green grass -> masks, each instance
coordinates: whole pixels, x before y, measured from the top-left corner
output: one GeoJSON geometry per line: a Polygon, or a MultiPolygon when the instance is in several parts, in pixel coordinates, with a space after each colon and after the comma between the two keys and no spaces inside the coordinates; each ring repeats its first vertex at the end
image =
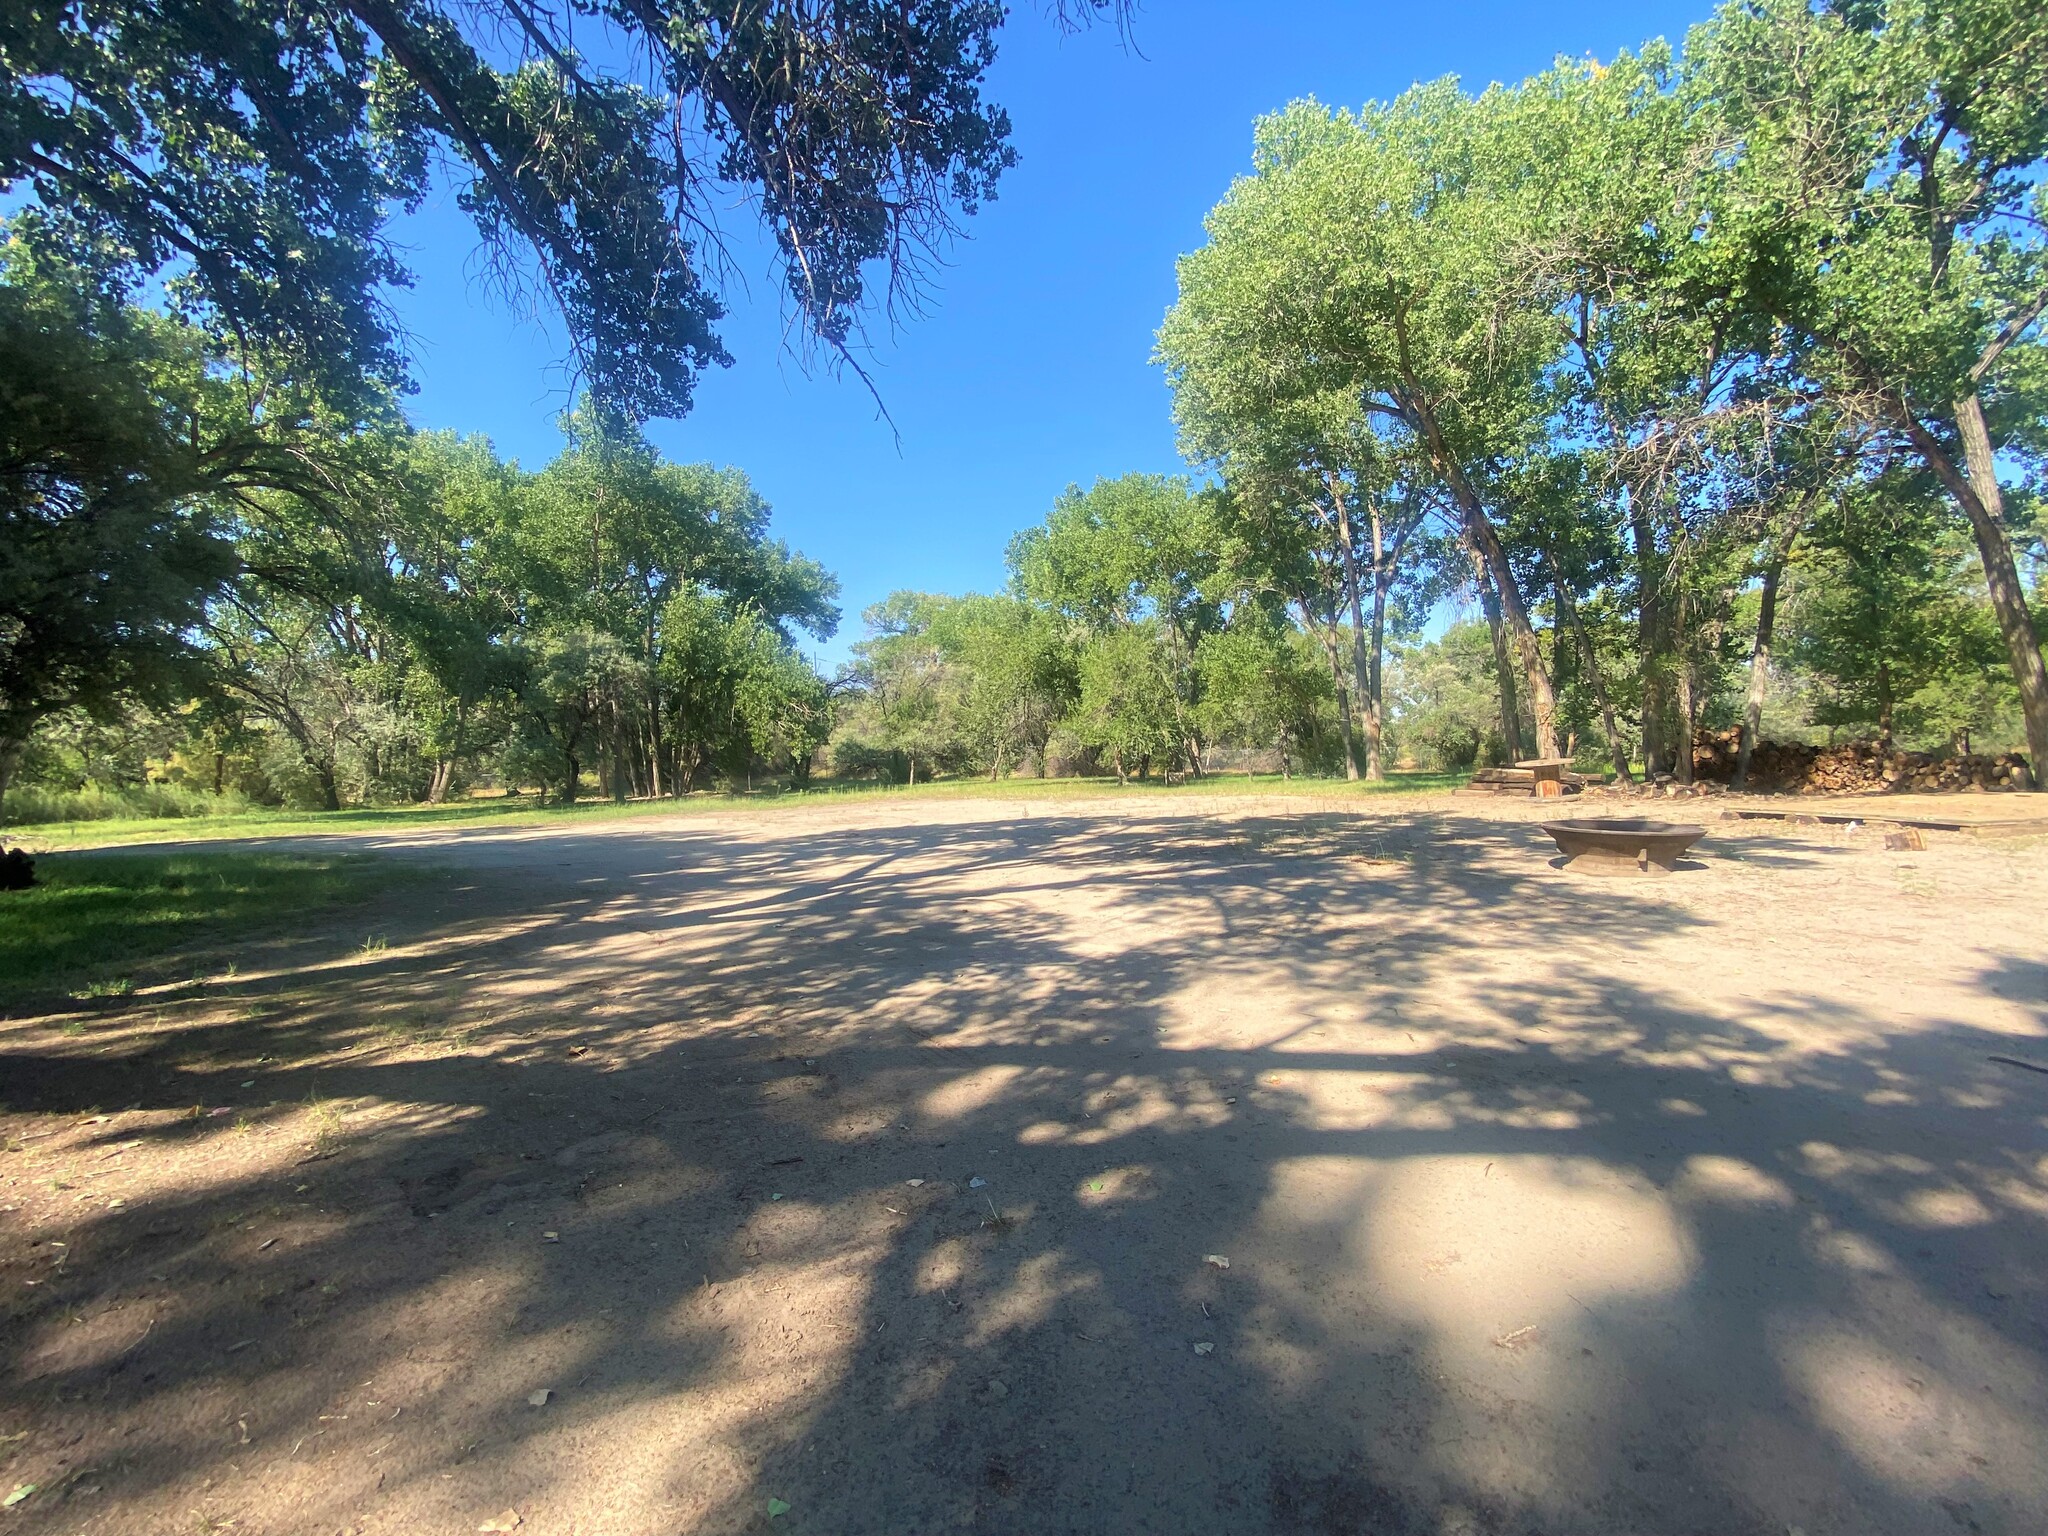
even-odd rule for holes
{"type": "Polygon", "coordinates": [[[650,815],[673,815],[772,806],[791,807],[842,802],[850,798],[982,798],[1055,802],[1109,796],[1185,797],[1258,795],[1291,798],[1340,799],[1455,789],[1466,780],[1463,774],[1399,773],[1378,784],[1300,777],[1222,775],[1169,788],[1156,779],[1120,788],[1108,778],[1010,779],[950,778],[909,788],[868,783],[820,784],[806,791],[766,789],[746,794],[702,793],[683,799],[613,803],[588,800],[569,807],[540,806],[530,799],[484,799],[439,806],[405,806],[322,812],[257,809],[225,816],[43,823],[0,829],[0,839],[36,850],[117,846],[141,843],[320,835],[341,832],[399,833],[437,828],[522,826],[650,815]]]}
{"type": "Polygon", "coordinates": [[[68,995],[80,1000],[122,997],[154,981],[191,973],[196,964],[221,965],[232,946],[368,898],[410,873],[369,857],[210,853],[170,855],[38,855],[38,884],[25,892],[0,892],[0,1007],[68,995]]]}

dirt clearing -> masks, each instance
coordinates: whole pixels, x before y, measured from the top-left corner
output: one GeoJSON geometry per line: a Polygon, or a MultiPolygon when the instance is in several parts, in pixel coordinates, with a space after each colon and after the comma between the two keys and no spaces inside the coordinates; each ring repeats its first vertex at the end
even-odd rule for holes
{"type": "Polygon", "coordinates": [[[1452,801],[1347,807],[900,801],[812,811],[324,840],[441,869],[237,965],[0,1027],[0,1532],[568,1534],[1291,1531],[1425,1536],[2039,1532],[2048,1488],[2048,842],[1939,835],[1897,852],[1875,830],[1713,821],[1695,867],[1663,881],[1563,876],[1527,809],[1452,801]]]}

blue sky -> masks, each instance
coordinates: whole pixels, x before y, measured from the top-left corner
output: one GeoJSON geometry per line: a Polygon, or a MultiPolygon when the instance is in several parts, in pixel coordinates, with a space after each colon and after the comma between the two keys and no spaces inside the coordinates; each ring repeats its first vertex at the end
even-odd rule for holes
{"type": "MultiPolygon", "coordinates": [[[[1420,7],[1321,0],[1152,0],[1137,18],[1133,51],[1106,28],[1064,38],[1031,0],[1018,0],[989,89],[1011,114],[1020,162],[954,248],[924,317],[876,335],[871,369],[900,435],[900,443],[857,378],[806,372],[784,347],[784,306],[743,208],[724,215],[744,284],[729,288],[723,334],[736,365],[705,375],[690,418],[653,425],[649,435],[669,457],[740,465],[775,506],[777,533],[840,575],[847,620],[819,657],[831,666],[860,634],[859,611],[897,587],[954,592],[1000,586],[1008,538],[1041,518],[1065,485],[1133,470],[1180,471],[1164,381],[1150,360],[1153,333],[1174,295],[1174,257],[1200,244],[1202,217],[1248,164],[1253,117],[1305,95],[1344,106],[1393,95],[1415,81],[1454,73],[1474,88],[1535,73],[1558,54],[1607,56],[1660,34],[1677,41],[1708,4],[1453,0],[1420,7]]],[[[475,277],[472,232],[449,196],[399,224],[420,280],[395,303],[413,338],[419,392],[408,405],[418,425],[489,434],[501,452],[537,467],[560,448],[554,421],[565,402],[557,341],[488,296],[475,277]]]]}

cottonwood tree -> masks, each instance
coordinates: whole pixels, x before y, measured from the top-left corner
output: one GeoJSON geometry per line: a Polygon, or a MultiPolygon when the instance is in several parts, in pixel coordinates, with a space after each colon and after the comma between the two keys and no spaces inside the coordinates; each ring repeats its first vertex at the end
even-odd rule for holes
{"type": "Polygon", "coordinates": [[[0,798],[37,724],[57,711],[75,708],[109,718],[132,700],[164,702],[193,692],[191,635],[211,596],[223,590],[238,566],[226,507],[254,484],[297,470],[229,384],[210,375],[202,336],[175,320],[97,298],[68,268],[41,261],[14,241],[0,283],[0,679],[0,798]]]}
{"type": "Polygon", "coordinates": [[[2048,672],[2014,551],[2012,500],[2002,479],[2030,457],[2026,424],[2041,416],[2041,318],[2048,309],[2048,244],[2044,244],[2044,156],[2048,156],[2048,13],[2026,0],[1871,0],[1818,11],[1799,0],[1726,7],[1687,44],[1687,83],[1724,163],[1706,243],[1743,271],[1750,299],[1801,344],[1808,375],[1844,416],[1862,419],[1919,458],[1966,520],[2021,702],[2031,760],[2048,761],[2048,672]]]}
{"type": "Polygon", "coordinates": [[[1533,705],[1539,752],[1556,754],[1555,699],[1545,658],[1495,516],[1484,501],[1484,468],[1541,436],[1540,381],[1562,345],[1556,325],[1540,305],[1529,303],[1513,232],[1523,221],[1514,178],[1500,174],[1497,162],[1527,150],[1500,127],[1499,92],[1475,101],[1445,80],[1353,114],[1302,101],[1260,121],[1255,132],[1254,175],[1239,179],[1206,221],[1206,245],[1179,262],[1180,295],[1160,331],[1159,347],[1177,391],[1199,391],[1202,418],[1249,421],[1266,412],[1300,412],[1334,394],[1409,443],[1440,487],[1499,602],[1518,666],[1533,705]]]}
{"type": "MultiPolygon", "coordinates": [[[[1115,653],[1130,659],[1137,655],[1131,635],[1142,633],[1160,652],[1145,665],[1146,678],[1163,679],[1164,696],[1133,681],[1128,697],[1141,702],[1148,719],[1140,735],[1149,742],[1158,709],[1167,710],[1177,742],[1171,753],[1199,773],[1201,750],[1195,708],[1197,684],[1193,658],[1202,637],[1223,622],[1216,584],[1220,544],[1215,494],[1195,491],[1185,478],[1133,474],[1066,489],[1042,524],[1017,535],[1007,553],[1015,593],[1061,616],[1081,648],[1115,635],[1115,653]]],[[[1098,722],[1095,744],[1108,746],[1100,712],[1128,690],[1104,685],[1083,710],[1098,722]]]]}

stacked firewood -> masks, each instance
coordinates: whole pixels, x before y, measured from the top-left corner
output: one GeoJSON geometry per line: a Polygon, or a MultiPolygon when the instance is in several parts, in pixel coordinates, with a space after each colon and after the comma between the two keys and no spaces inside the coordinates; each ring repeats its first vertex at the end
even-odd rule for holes
{"type": "MultiPolygon", "coordinates": [[[[1746,788],[1752,791],[1786,793],[1841,793],[2017,790],[2032,787],[2026,758],[2018,754],[1937,756],[1905,751],[1873,740],[1823,747],[1763,740],[1757,743],[1751,758],[1746,788]]],[[[1694,778],[1724,784],[1732,779],[1739,753],[1739,730],[1702,731],[1693,743],[1694,778]]]]}

